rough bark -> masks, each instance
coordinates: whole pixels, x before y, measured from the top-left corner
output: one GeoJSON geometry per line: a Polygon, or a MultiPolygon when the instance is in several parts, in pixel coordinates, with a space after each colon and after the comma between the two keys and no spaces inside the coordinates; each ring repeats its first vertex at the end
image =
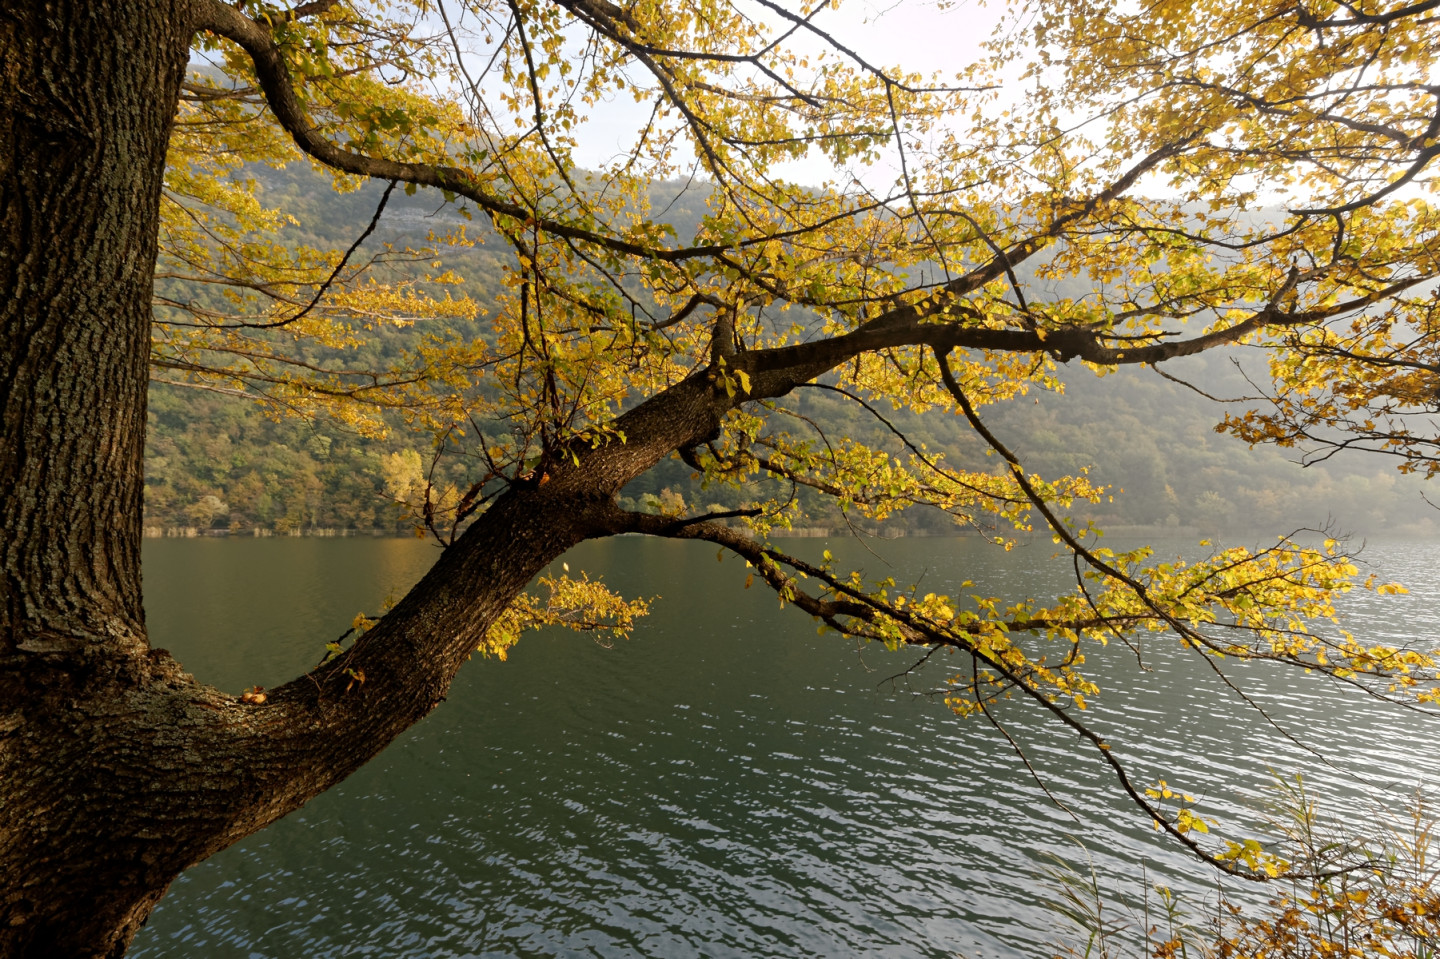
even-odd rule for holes
{"type": "Polygon", "coordinates": [[[189,42],[176,0],[118,3],[58,0],[48,3],[6,2],[0,15],[0,277],[0,376],[4,442],[0,446],[0,529],[5,530],[0,577],[0,834],[0,955],[88,954],[65,946],[66,931],[53,921],[57,903],[71,898],[69,924],[80,902],[93,907],[98,923],[116,930],[110,944],[124,946],[167,882],[122,879],[112,899],[84,884],[90,859],[103,875],[107,858],[134,852],[110,848],[105,838],[74,845],[86,817],[103,815],[72,771],[90,764],[124,768],[123,745],[98,743],[101,727],[86,714],[100,700],[123,712],[121,697],[98,694],[137,688],[167,672],[145,647],[139,569],[143,441],[151,287],[165,149],[189,42]]]}

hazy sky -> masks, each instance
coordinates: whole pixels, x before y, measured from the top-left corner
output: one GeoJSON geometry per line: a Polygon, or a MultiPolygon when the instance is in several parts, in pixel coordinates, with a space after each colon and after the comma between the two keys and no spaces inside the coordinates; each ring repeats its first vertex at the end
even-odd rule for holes
{"type": "MultiPolygon", "coordinates": [[[[816,15],[812,23],[876,66],[903,66],[909,71],[954,73],[974,60],[1006,8],[1003,0],[982,3],[978,0],[959,0],[941,11],[933,0],[842,0],[816,15]]],[[[627,148],[635,132],[645,123],[650,105],[635,104],[629,95],[622,95],[591,111],[575,157],[582,167],[599,167],[627,148]]],[[[783,176],[804,183],[818,183],[835,174],[824,162],[817,160],[786,165],[783,176]]]]}
{"type": "MultiPolygon", "coordinates": [[[[936,0],[833,0],[811,20],[818,27],[877,67],[898,67],[927,74],[939,71],[950,77],[978,57],[980,44],[988,38],[1005,11],[1007,0],[951,0],[947,9],[938,9],[936,0]]],[[[651,102],[636,104],[630,92],[618,92],[610,100],[587,110],[587,119],[576,132],[580,143],[574,158],[582,168],[596,169],[625,156],[650,113],[651,102]]],[[[815,185],[838,174],[826,163],[819,159],[789,164],[778,174],[793,181],[815,185]]],[[[461,3],[449,3],[446,8],[465,34],[474,37],[474,20],[464,15],[461,3]]],[[[490,51],[476,47],[466,59],[477,76],[490,51]]],[[[440,34],[444,28],[438,16],[421,17],[422,32],[440,34]]],[[[750,0],[732,0],[743,9],[747,6],[778,21],[750,0]]],[[[206,58],[192,54],[192,67],[206,67],[206,58]]],[[[777,0],[789,8],[798,9],[798,0],[777,0]]],[[[802,34],[796,34],[791,43],[806,44],[802,34]]],[[[811,36],[809,46],[819,50],[820,41],[811,36]]],[[[457,77],[452,92],[458,95],[461,83],[457,77]]],[[[654,81],[647,77],[638,77],[648,87],[654,81]]]]}

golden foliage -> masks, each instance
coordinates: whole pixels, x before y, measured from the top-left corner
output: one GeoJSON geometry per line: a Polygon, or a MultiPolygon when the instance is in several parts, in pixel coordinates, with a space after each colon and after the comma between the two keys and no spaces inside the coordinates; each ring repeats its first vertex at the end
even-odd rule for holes
{"type": "MultiPolygon", "coordinates": [[[[1099,374],[1239,344],[1265,349],[1274,379],[1266,407],[1230,416],[1222,426],[1248,442],[1370,448],[1400,456],[1404,469],[1440,470],[1430,417],[1440,394],[1440,213],[1433,204],[1440,112],[1430,5],[1161,0],[1143,6],[1076,0],[1017,5],[980,60],[949,77],[879,67],[828,37],[822,5],[533,0],[334,2],[300,18],[245,0],[240,23],[201,38],[218,73],[193,77],[177,124],[167,192],[155,341],[156,369],[195,385],[240,391],[305,414],[322,409],[376,432],[394,409],[476,464],[471,488],[432,488],[409,453],[382,464],[392,497],[414,503],[442,540],[508,490],[535,489],[616,449],[645,447],[618,423],[637,400],[703,382],[720,425],[655,453],[681,455],[702,484],[757,490],[742,508],[704,515],[675,490],[609,529],[709,540],[740,554],[777,594],[839,632],[884,643],[953,648],[969,659],[946,700],[959,713],[985,712],[995,696],[1020,695],[1078,731],[1158,826],[1224,869],[1273,866],[1230,847],[1201,846],[1206,821],[1131,784],[1113,750],[1078,718],[1099,689],[1083,670],[1086,648],[1150,630],[1205,658],[1271,659],[1395,696],[1434,697],[1436,653],[1368,644],[1335,624],[1334,597],[1363,583],[1341,545],[1297,534],[1267,548],[1218,548],[1196,561],[1102,548],[1098,532],[1065,516],[1073,504],[1112,495],[1084,477],[1037,477],[981,419],[986,408],[1056,384],[1056,366],[1078,360],[1099,374]],[[786,556],[762,538],[796,521],[800,486],[868,522],[917,506],[939,509],[1008,547],[1013,534],[1044,528],[1076,571],[1076,589],[1048,599],[937,595],[786,556]],[[348,189],[357,175],[435,187],[478,227],[435,243],[493,240],[505,249],[494,294],[482,307],[456,292],[441,251],[391,250],[361,258],[282,241],[287,214],[265,207],[237,164],[298,162],[297,144],[348,189]],[[994,468],[959,470],[894,427],[885,412],[961,416],[994,468]],[[574,160],[589,111],[618,95],[651,109],[616,159],[583,171],[574,160]],[[786,400],[798,388],[824,390],[885,423],[893,440],[871,445],[833,435],[786,400]],[[341,360],[387,324],[465,322],[475,332],[435,331],[377,368],[351,369],[341,360]],[[684,178],[701,213],[682,236],[651,203],[654,183],[684,178]],[[809,157],[831,164],[828,181],[804,188],[784,179],[782,163],[809,157]]],[[[620,600],[595,582],[542,579],[549,599],[519,598],[481,648],[499,656],[532,624],[623,634],[645,604],[620,600]]]]}

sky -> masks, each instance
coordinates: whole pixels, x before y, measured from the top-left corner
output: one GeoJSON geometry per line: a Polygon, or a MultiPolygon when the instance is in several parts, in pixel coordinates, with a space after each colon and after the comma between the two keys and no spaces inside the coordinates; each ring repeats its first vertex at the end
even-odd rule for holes
{"type": "MultiPolygon", "coordinates": [[[[942,10],[933,0],[839,0],[818,14],[813,21],[818,27],[877,66],[904,66],[908,71],[954,73],[979,57],[981,44],[989,37],[1006,9],[1004,1],[958,0],[942,10]]],[[[636,104],[627,93],[591,110],[589,120],[580,136],[580,146],[575,155],[580,167],[598,168],[624,150],[648,116],[649,105],[636,104]]],[[[788,164],[777,173],[795,182],[817,184],[835,174],[826,162],[819,159],[788,164]]]]}
{"type": "MultiPolygon", "coordinates": [[[[982,44],[991,34],[1007,9],[1006,0],[832,0],[812,18],[816,26],[878,67],[899,67],[924,74],[940,72],[951,76],[980,56],[982,44]]],[[[578,132],[579,145],[573,156],[580,168],[597,169],[628,155],[630,145],[650,114],[650,103],[637,104],[629,92],[621,92],[591,109],[578,132]]],[[[817,185],[838,173],[821,158],[788,164],[773,172],[793,182],[817,185]]],[[[416,21],[422,33],[443,34],[443,23],[433,12],[416,21]]],[[[473,75],[481,75],[489,52],[477,49],[466,58],[473,75]]],[[[732,0],[740,9],[750,8],[758,19],[779,20],[751,0],[732,0]]],[[[445,6],[456,23],[464,23],[463,3],[452,1],[445,6]]],[[[206,57],[192,55],[192,68],[206,68],[206,57]]],[[[798,0],[777,0],[787,8],[798,9],[798,0]]],[[[654,81],[644,76],[647,87],[654,81]]]]}

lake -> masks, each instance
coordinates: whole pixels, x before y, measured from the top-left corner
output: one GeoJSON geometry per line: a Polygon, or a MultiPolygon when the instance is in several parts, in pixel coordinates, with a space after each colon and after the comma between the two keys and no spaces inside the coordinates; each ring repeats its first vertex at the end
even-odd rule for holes
{"type": "MultiPolygon", "coordinates": [[[[503,663],[477,659],[463,669],[446,703],[353,777],[288,818],[186,872],[174,885],[132,947],[132,957],[841,957],[1033,957],[1065,927],[1045,905],[1047,853],[1093,865],[1116,895],[1138,896],[1143,877],[1177,886],[1200,908],[1216,877],[1157,837],[1073,734],[1014,702],[998,713],[1063,809],[1047,799],[1009,745],[984,720],[958,720],[933,693],[947,675],[943,660],[902,676],[920,657],[816,634],[814,624],[759,587],[744,590],[745,564],[702,545],[623,538],[585,545],[565,558],[625,594],[661,597],[633,637],[608,649],[573,633],[529,634],[503,663]]],[[[1359,697],[1309,675],[1250,667],[1233,674],[1278,723],[1328,759],[1320,761],[1236,701],[1204,664],[1149,637],[1144,672],[1117,643],[1090,659],[1103,691],[1088,716],[1145,783],[1161,777],[1203,798],[1202,810],[1228,824],[1251,822],[1271,774],[1301,771],[1330,810],[1364,819],[1367,795],[1403,800],[1417,784],[1440,782],[1434,744],[1440,723],[1359,697]]],[[[153,644],[169,649],[199,678],[228,690],[277,685],[315,664],[356,615],[402,593],[435,560],[436,546],[417,540],[148,540],[145,545],[147,611],[153,644]]],[[[970,538],[787,542],[807,556],[826,548],[875,575],[924,575],[925,591],[1040,596],[1067,583],[1048,543],[1003,553],[970,538]]],[[[1377,574],[1409,585],[1408,597],[1347,597],[1347,625],[1361,637],[1433,643],[1440,620],[1440,545],[1385,542],[1363,552],[1377,574]]],[[[1159,543],[1171,555],[1195,545],[1159,543]]]]}

